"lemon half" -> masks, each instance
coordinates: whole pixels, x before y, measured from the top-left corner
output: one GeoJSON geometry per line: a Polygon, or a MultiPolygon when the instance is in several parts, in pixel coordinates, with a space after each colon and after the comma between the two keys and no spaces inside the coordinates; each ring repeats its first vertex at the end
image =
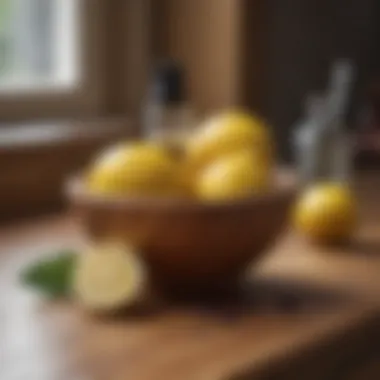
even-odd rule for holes
{"type": "Polygon", "coordinates": [[[144,266],[132,249],[120,244],[108,243],[92,247],[79,256],[76,268],[73,277],[73,288],[74,294],[79,303],[89,310],[103,312],[114,311],[133,304],[141,297],[144,291],[146,283],[146,275],[144,266]]]}

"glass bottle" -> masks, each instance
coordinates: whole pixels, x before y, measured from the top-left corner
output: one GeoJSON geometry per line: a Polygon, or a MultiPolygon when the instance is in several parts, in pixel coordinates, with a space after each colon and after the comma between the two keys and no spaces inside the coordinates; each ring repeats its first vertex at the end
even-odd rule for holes
{"type": "Polygon", "coordinates": [[[181,149],[183,143],[187,135],[194,125],[194,113],[189,103],[185,86],[185,73],[183,68],[178,62],[172,61],[166,61],[157,65],[154,69],[152,79],[149,86],[147,102],[145,108],[145,137],[164,144],[175,150],[181,149]]]}
{"type": "Polygon", "coordinates": [[[326,178],[328,176],[329,158],[324,152],[326,148],[326,131],[323,118],[324,105],[323,98],[316,95],[312,95],[307,99],[305,117],[296,128],[294,137],[297,169],[301,183],[305,184],[326,178]]]}
{"type": "Polygon", "coordinates": [[[351,92],[351,87],[354,75],[354,66],[349,60],[339,60],[332,66],[330,83],[330,87],[327,98],[326,111],[326,128],[330,131],[329,136],[329,154],[331,162],[330,177],[334,180],[348,182],[350,179],[351,169],[353,158],[352,152],[353,150],[351,138],[346,123],[345,118],[348,106],[349,99],[351,92]]]}
{"type": "Polygon", "coordinates": [[[309,99],[305,118],[300,124],[295,131],[296,153],[297,164],[301,181],[305,184],[317,181],[349,181],[352,158],[351,153],[352,149],[351,144],[350,137],[345,127],[344,117],[348,101],[349,90],[353,74],[353,67],[349,62],[343,61],[339,61],[332,67],[330,85],[327,94],[323,96],[313,96],[309,99]]]}

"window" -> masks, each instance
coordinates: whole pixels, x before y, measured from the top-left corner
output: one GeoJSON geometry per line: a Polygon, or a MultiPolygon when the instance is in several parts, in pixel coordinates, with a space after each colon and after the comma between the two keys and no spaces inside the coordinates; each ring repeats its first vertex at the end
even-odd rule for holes
{"type": "Polygon", "coordinates": [[[92,112],[98,106],[99,96],[98,87],[100,74],[98,65],[101,54],[101,44],[97,45],[101,23],[99,8],[104,0],[0,0],[0,120],[19,116],[27,118],[32,117],[76,114],[92,112]]]}
{"type": "Polygon", "coordinates": [[[78,79],[78,54],[76,38],[78,22],[78,1],[74,0],[0,0],[0,91],[14,91],[37,90],[43,88],[68,87],[73,86],[78,79]]]}

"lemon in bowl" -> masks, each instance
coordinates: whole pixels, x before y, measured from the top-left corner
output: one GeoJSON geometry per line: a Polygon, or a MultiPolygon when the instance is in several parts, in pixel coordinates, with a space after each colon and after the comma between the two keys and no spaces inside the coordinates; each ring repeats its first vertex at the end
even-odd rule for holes
{"type": "Polygon", "coordinates": [[[271,161],[272,149],[272,139],[271,134],[266,124],[257,116],[241,111],[226,111],[206,119],[196,132],[189,138],[185,146],[186,154],[195,167],[201,167],[208,164],[214,160],[226,155],[239,151],[248,149],[254,151],[261,156],[263,160],[271,161]]]}
{"type": "Polygon", "coordinates": [[[212,163],[201,172],[197,181],[196,188],[196,193],[199,199],[210,201],[232,200],[237,199],[247,198],[251,196],[262,194],[269,190],[271,173],[265,162],[259,159],[248,150],[244,150],[224,156],[212,163]]]}
{"type": "Polygon", "coordinates": [[[176,181],[177,170],[177,166],[169,154],[161,147],[151,143],[135,142],[133,143],[121,143],[106,150],[101,154],[98,157],[92,165],[86,178],[88,189],[93,192],[99,194],[134,196],[159,196],[171,194],[176,181]]]}
{"type": "Polygon", "coordinates": [[[170,197],[162,198],[158,197],[100,196],[96,193],[89,191],[81,177],[72,178],[67,188],[70,200],[84,228],[92,239],[99,240],[113,239],[125,242],[136,248],[148,271],[153,284],[170,293],[185,289],[212,288],[234,281],[246,271],[248,265],[253,264],[265,255],[266,251],[274,242],[283,229],[288,219],[288,212],[296,194],[296,182],[292,171],[281,170],[273,173],[273,179],[269,191],[260,192],[255,195],[237,197],[233,187],[233,196],[215,193],[207,194],[208,199],[192,198],[188,200],[170,197]]]}
{"type": "Polygon", "coordinates": [[[206,121],[184,141],[184,150],[181,155],[171,154],[164,144],[142,143],[123,143],[106,151],[91,166],[89,172],[69,182],[68,194],[72,203],[77,209],[88,232],[95,239],[114,239],[127,242],[138,250],[154,283],[161,285],[171,291],[189,287],[204,287],[231,282],[242,275],[249,264],[261,257],[267,248],[280,233],[288,217],[287,213],[296,193],[296,183],[293,173],[285,170],[276,171],[273,167],[272,140],[270,131],[260,118],[240,111],[227,111],[206,121]],[[179,193],[187,195],[178,198],[179,193]]]}

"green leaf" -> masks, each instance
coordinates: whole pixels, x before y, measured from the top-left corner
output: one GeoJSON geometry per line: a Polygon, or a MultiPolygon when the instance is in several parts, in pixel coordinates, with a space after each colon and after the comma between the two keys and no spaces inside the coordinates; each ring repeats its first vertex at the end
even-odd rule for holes
{"type": "Polygon", "coordinates": [[[69,296],[71,288],[71,280],[76,260],[76,253],[70,250],[65,250],[57,253],[52,257],[46,259],[42,259],[28,266],[21,274],[21,282],[26,285],[33,288],[51,298],[60,298],[69,296]]]}

